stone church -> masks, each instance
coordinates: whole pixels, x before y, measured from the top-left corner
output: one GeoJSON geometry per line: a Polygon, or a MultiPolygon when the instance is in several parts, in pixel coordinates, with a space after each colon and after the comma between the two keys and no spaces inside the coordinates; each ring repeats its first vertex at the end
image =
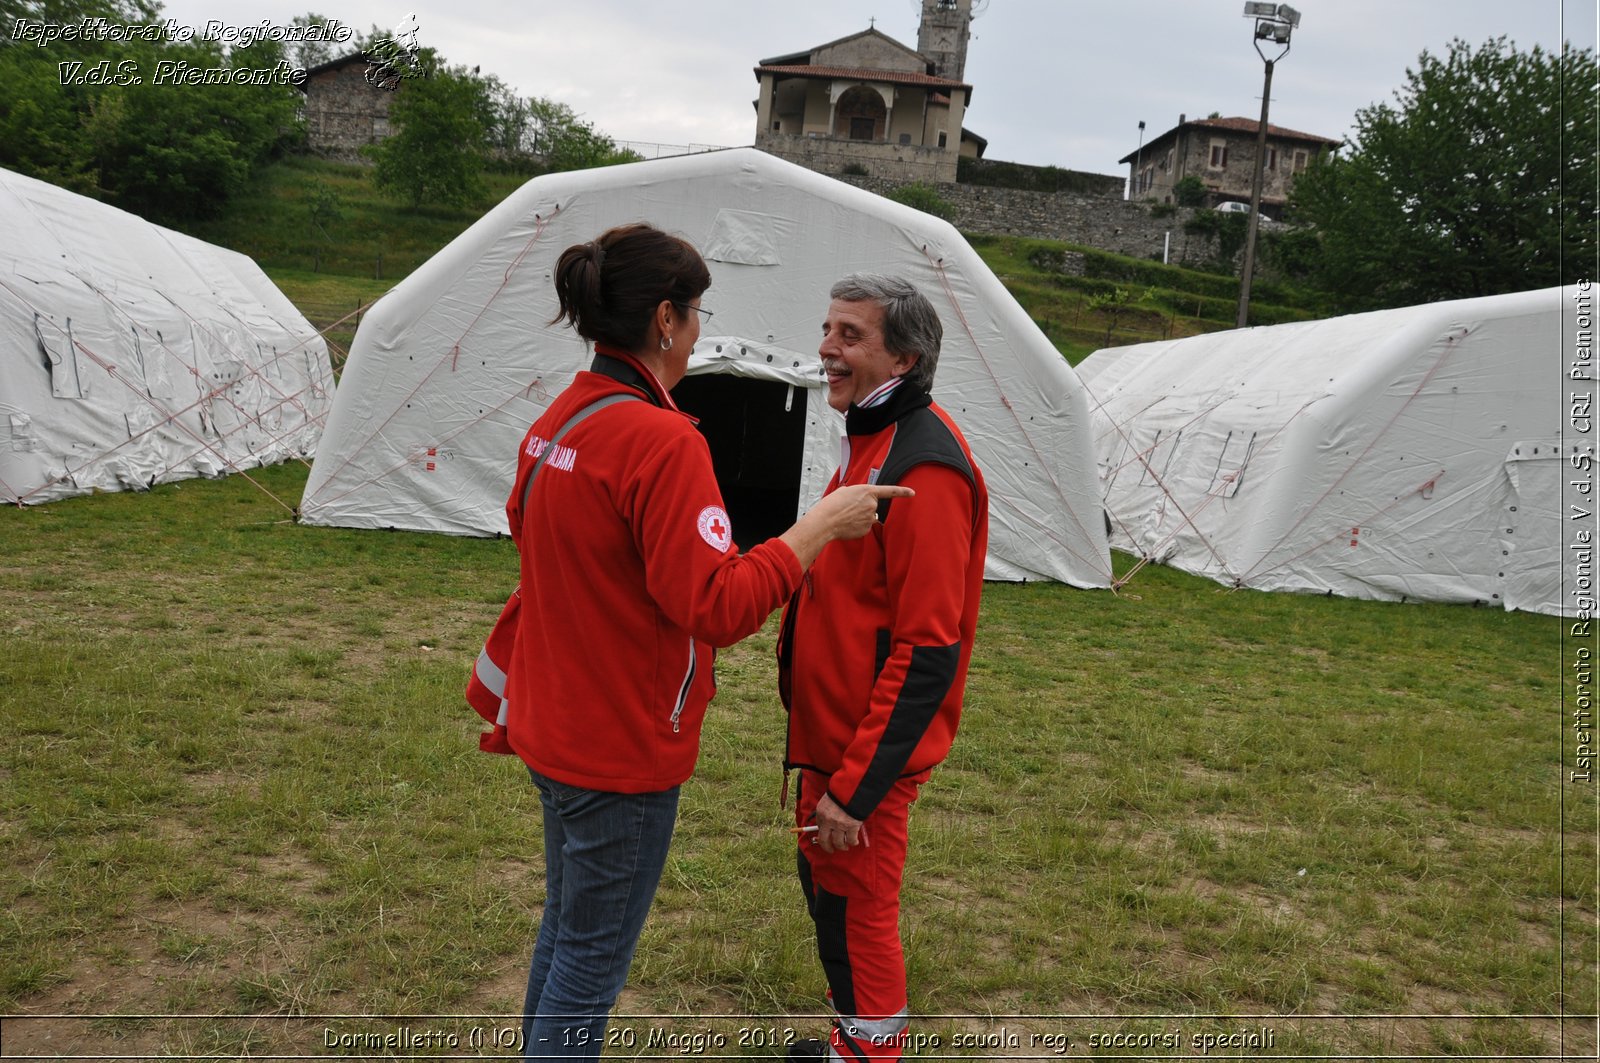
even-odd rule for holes
{"type": "Polygon", "coordinates": [[[860,173],[894,180],[954,183],[958,156],[981,157],[987,141],[961,126],[972,97],[972,86],[963,79],[974,0],[922,0],[917,45],[915,50],[872,28],[802,51],[761,60],[755,71],[759,86],[755,147],[822,173],[860,173]]]}

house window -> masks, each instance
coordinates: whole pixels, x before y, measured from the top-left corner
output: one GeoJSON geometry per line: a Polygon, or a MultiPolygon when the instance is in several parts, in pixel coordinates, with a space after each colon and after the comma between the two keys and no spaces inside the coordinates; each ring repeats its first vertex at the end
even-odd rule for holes
{"type": "Polygon", "coordinates": [[[1274,147],[1269,147],[1266,149],[1265,164],[1265,170],[1273,172],[1277,172],[1278,150],[1274,147]]]}
{"type": "Polygon", "coordinates": [[[940,131],[937,138],[937,146],[944,149],[947,145],[947,131],[940,131]]]}
{"type": "Polygon", "coordinates": [[[1293,168],[1295,173],[1299,173],[1305,169],[1308,163],[1308,154],[1304,151],[1296,151],[1294,154],[1293,168]]]}
{"type": "Polygon", "coordinates": [[[1228,150],[1226,141],[1220,140],[1213,140],[1210,144],[1210,151],[1208,165],[1209,169],[1224,169],[1227,165],[1228,150]]]}

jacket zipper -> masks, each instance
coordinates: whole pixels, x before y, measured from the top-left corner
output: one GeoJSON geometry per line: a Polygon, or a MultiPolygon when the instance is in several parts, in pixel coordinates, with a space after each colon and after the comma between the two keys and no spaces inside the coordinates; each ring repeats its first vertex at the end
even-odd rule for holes
{"type": "MultiPolygon", "coordinates": [[[[779,648],[780,658],[790,677],[790,690],[784,695],[785,721],[785,734],[782,761],[782,772],[779,809],[787,809],[791,787],[791,773],[800,766],[789,761],[789,753],[791,748],[793,727],[792,692],[792,677],[795,667],[793,637],[793,626],[798,623],[798,616],[801,606],[801,588],[797,588],[791,599],[779,632],[779,648]]],[[[808,567],[802,575],[802,586],[806,597],[815,597],[811,571],[808,567]]]]}
{"type": "Polygon", "coordinates": [[[681,685],[677,700],[670,717],[673,733],[680,733],[680,717],[686,705],[696,672],[697,665],[694,638],[689,639],[689,659],[688,668],[681,685]]]}

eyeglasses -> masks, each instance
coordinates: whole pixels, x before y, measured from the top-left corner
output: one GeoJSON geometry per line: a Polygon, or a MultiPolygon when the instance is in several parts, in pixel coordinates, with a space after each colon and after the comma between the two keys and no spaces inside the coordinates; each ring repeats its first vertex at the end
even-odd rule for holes
{"type": "Polygon", "coordinates": [[[686,309],[693,310],[703,315],[705,321],[709,321],[713,316],[713,312],[705,309],[701,307],[690,304],[684,304],[686,309]]]}

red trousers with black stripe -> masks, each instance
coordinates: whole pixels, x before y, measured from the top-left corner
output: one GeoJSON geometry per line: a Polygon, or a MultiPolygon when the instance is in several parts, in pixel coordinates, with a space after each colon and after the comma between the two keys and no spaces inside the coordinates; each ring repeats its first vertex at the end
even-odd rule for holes
{"type": "MultiPolygon", "coordinates": [[[[833,1058],[848,1060],[895,1060],[901,1058],[908,1028],[908,1002],[904,955],[899,929],[900,894],[907,850],[909,809],[927,773],[898,781],[862,826],[864,841],[847,850],[828,854],[812,841],[814,834],[799,834],[798,874],[816,930],[819,957],[828,981],[833,1006],[840,1018],[832,1033],[833,1058]]],[[[797,799],[796,815],[799,826],[811,822],[817,802],[826,791],[827,776],[804,770],[797,799]]]]}

